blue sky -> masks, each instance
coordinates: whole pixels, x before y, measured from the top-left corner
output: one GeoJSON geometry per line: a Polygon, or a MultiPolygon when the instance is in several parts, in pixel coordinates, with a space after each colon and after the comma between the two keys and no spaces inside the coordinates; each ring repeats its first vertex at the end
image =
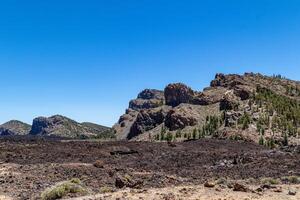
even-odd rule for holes
{"type": "Polygon", "coordinates": [[[198,90],[208,85],[216,72],[231,73],[240,73],[252,71],[267,74],[281,74],[290,78],[300,80],[300,1],[287,0],[187,0],[183,1],[169,0],[69,0],[34,1],[11,0],[0,2],[0,89],[1,93],[0,110],[0,123],[15,118],[30,123],[35,116],[48,116],[59,113],[80,121],[89,121],[112,126],[128,105],[128,101],[136,96],[138,92],[145,88],[163,89],[166,84],[172,82],[183,82],[198,90]]]}

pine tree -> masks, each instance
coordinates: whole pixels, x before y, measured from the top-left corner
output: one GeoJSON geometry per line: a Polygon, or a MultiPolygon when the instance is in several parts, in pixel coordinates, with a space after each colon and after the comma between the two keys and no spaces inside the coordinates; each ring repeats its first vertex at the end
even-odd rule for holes
{"type": "Polygon", "coordinates": [[[197,129],[195,128],[193,129],[192,138],[195,139],[196,139],[197,133],[197,129]]]}
{"type": "Polygon", "coordinates": [[[264,145],[265,142],[263,136],[261,135],[259,139],[259,143],[260,145],[264,145]]]}

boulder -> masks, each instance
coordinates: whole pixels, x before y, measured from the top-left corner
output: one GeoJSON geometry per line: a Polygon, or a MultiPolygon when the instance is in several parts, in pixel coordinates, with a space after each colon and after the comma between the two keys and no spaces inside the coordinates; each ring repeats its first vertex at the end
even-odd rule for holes
{"type": "Polygon", "coordinates": [[[233,191],[244,192],[248,192],[249,190],[249,188],[242,184],[238,183],[234,183],[233,187],[233,191]]]}
{"type": "Polygon", "coordinates": [[[122,188],[126,187],[131,188],[139,188],[143,183],[143,181],[134,179],[133,177],[127,174],[123,176],[122,176],[118,174],[115,180],[115,186],[118,188],[122,188]]]}

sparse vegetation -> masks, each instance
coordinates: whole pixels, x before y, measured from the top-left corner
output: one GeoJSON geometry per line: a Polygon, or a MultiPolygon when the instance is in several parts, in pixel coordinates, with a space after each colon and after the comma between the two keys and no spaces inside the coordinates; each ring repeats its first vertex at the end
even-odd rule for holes
{"type": "Polygon", "coordinates": [[[300,184],[300,177],[298,176],[284,176],[286,177],[283,177],[282,176],[281,181],[285,183],[296,184],[300,184]]]}
{"type": "Polygon", "coordinates": [[[217,136],[217,131],[220,126],[220,121],[221,121],[219,117],[217,116],[207,116],[206,119],[206,121],[203,127],[202,128],[202,133],[204,133],[204,135],[208,135],[217,136]]]}
{"type": "Polygon", "coordinates": [[[110,193],[115,191],[114,188],[106,186],[104,186],[99,189],[99,193],[110,193]]]}
{"type": "Polygon", "coordinates": [[[198,132],[196,128],[193,129],[192,138],[195,139],[197,138],[197,132],[198,132]]]}
{"type": "Polygon", "coordinates": [[[177,137],[175,138],[179,138],[183,135],[180,134],[182,134],[180,129],[178,131],[177,129],[175,136],[177,137]]]}
{"type": "Polygon", "coordinates": [[[262,184],[266,184],[275,185],[280,184],[280,180],[279,180],[275,178],[265,178],[261,179],[261,181],[262,184]]]}
{"type": "Polygon", "coordinates": [[[173,134],[170,132],[168,132],[165,139],[166,141],[171,142],[173,138],[173,134]]]}
{"type": "Polygon", "coordinates": [[[257,142],[261,145],[264,145],[265,143],[264,137],[261,135],[259,139],[259,142],[257,142]]]}
{"type": "MultiPolygon", "coordinates": [[[[269,114],[269,116],[273,116],[272,123],[272,127],[274,131],[278,131],[289,134],[287,136],[296,136],[300,123],[300,103],[298,101],[275,93],[269,89],[260,87],[257,87],[257,94],[255,97],[256,104],[259,105],[267,110],[269,114]]],[[[270,123],[270,117],[263,116],[257,121],[257,125],[259,132],[263,127],[269,127],[270,123]]]]}
{"type": "Polygon", "coordinates": [[[50,188],[45,190],[41,195],[41,199],[44,200],[53,200],[62,198],[68,194],[71,193],[79,193],[83,194],[86,193],[86,189],[81,185],[81,181],[78,179],[72,179],[72,180],[59,183],[56,185],[50,188]]]}
{"type": "Polygon", "coordinates": [[[165,140],[165,135],[167,130],[166,130],[165,126],[162,126],[161,128],[160,135],[160,139],[161,141],[165,140]]]}
{"type": "Polygon", "coordinates": [[[243,115],[240,119],[239,117],[238,124],[239,124],[243,127],[240,127],[244,130],[249,128],[249,124],[251,123],[251,119],[249,114],[246,112],[245,111],[243,115]]]}

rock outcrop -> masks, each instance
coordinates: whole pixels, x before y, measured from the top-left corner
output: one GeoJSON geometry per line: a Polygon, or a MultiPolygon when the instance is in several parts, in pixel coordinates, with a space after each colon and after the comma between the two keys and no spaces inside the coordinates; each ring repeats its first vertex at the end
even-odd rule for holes
{"type": "Polygon", "coordinates": [[[129,108],[135,110],[147,109],[154,108],[158,107],[164,104],[164,95],[163,91],[147,89],[145,89],[145,90],[138,94],[138,95],[137,99],[131,100],[129,104],[129,108]]]}
{"type": "MultiPolygon", "coordinates": [[[[271,139],[281,143],[282,139],[282,132],[278,129],[275,135],[270,135],[274,129],[270,130],[271,124],[265,124],[274,118],[279,123],[281,119],[291,118],[291,121],[296,121],[300,123],[296,113],[300,111],[296,105],[300,104],[300,83],[278,76],[270,77],[252,73],[245,73],[244,75],[230,74],[226,75],[220,73],[215,75],[215,79],[211,81],[210,86],[201,91],[196,91],[182,83],[174,83],[167,85],[164,91],[149,89],[143,91],[139,94],[137,99],[131,101],[126,112],[113,127],[116,133],[118,139],[147,140],[157,138],[161,139],[167,132],[172,139],[181,140],[184,136],[192,134],[201,136],[228,137],[238,139],[245,139],[258,142],[262,129],[266,134],[263,139],[269,144],[271,139]],[[287,106],[286,110],[294,110],[293,113],[288,113],[283,116],[282,109],[278,107],[278,101],[287,106]],[[290,114],[294,115],[292,119],[290,114]]],[[[296,136],[296,132],[300,127],[295,127],[294,129],[290,128],[291,133],[296,136]]],[[[287,122],[290,127],[297,122],[287,122]]]]}
{"type": "Polygon", "coordinates": [[[187,126],[193,126],[197,124],[197,119],[190,114],[190,113],[185,111],[184,109],[183,111],[176,109],[172,109],[167,115],[165,119],[165,126],[169,128],[170,131],[172,131],[185,128],[187,126]]]}
{"type": "Polygon", "coordinates": [[[46,117],[39,117],[34,119],[33,121],[32,128],[29,134],[33,135],[48,136],[52,136],[70,138],[84,138],[97,137],[101,137],[101,134],[108,134],[111,132],[110,128],[104,127],[96,124],[88,123],[79,123],[66,117],[58,115],[53,116],[48,118],[46,117]]]}
{"type": "Polygon", "coordinates": [[[149,110],[151,109],[145,110],[141,110],[138,114],[135,121],[132,125],[129,133],[127,137],[127,139],[131,139],[140,134],[147,131],[152,129],[159,125],[159,124],[163,123],[168,110],[167,108],[159,108],[161,109],[157,109],[149,110]]]}
{"type": "Polygon", "coordinates": [[[20,121],[15,120],[11,120],[11,121],[5,123],[1,125],[0,126],[0,136],[7,135],[26,135],[30,132],[31,126],[28,124],[24,123],[20,121]]]}
{"type": "Polygon", "coordinates": [[[190,103],[193,101],[195,94],[193,90],[189,87],[181,83],[176,83],[174,84],[170,84],[166,87],[164,91],[165,99],[165,103],[170,106],[175,107],[182,103],[190,103]]]}

